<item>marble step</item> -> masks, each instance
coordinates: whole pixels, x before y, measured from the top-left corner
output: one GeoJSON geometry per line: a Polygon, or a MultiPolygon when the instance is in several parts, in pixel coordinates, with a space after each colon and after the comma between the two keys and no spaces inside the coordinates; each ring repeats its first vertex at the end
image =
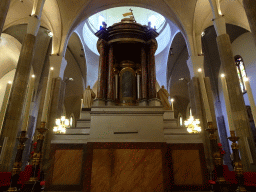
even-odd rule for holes
{"type": "Polygon", "coordinates": [[[175,119],[167,119],[169,120],[166,119],[164,120],[163,121],[163,126],[164,130],[166,128],[173,128],[177,127],[177,120],[175,119]]]}
{"type": "Polygon", "coordinates": [[[64,134],[55,134],[53,138],[53,140],[77,140],[82,139],[89,138],[89,134],[75,134],[77,135],[71,134],[72,135],[64,134]]]}
{"type": "Polygon", "coordinates": [[[90,128],[88,127],[84,128],[83,126],[83,128],[77,127],[75,128],[70,128],[66,129],[66,135],[80,135],[89,134],[90,130],[90,128]]]}
{"type": "Polygon", "coordinates": [[[89,120],[91,119],[91,116],[90,111],[81,111],[80,115],[80,119],[89,120]]]}
{"type": "Polygon", "coordinates": [[[203,138],[201,134],[197,134],[181,133],[173,133],[171,134],[164,134],[164,138],[167,143],[203,143],[203,138]]]}
{"type": "Polygon", "coordinates": [[[82,126],[83,128],[86,127],[86,128],[90,127],[91,123],[91,121],[89,120],[83,119],[79,119],[78,121],[77,119],[76,127],[80,128],[79,127],[81,128],[82,126]]]}
{"type": "Polygon", "coordinates": [[[178,127],[176,126],[175,128],[175,126],[171,128],[164,128],[164,134],[166,135],[170,134],[168,135],[173,134],[171,135],[180,134],[184,134],[182,135],[186,134],[190,134],[187,132],[187,129],[183,127],[178,127]]]}

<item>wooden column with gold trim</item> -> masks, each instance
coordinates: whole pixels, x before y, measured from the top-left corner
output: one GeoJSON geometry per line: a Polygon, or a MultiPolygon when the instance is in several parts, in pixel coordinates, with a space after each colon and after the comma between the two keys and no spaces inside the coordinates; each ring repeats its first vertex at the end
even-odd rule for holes
{"type": "Polygon", "coordinates": [[[108,83],[107,88],[108,86],[107,93],[107,105],[114,105],[114,60],[113,49],[113,45],[112,43],[109,47],[108,60],[108,83]]]}
{"type": "Polygon", "coordinates": [[[161,101],[157,98],[156,83],[156,76],[155,59],[155,53],[157,49],[157,41],[154,39],[153,39],[149,41],[148,62],[148,98],[148,105],[151,106],[161,106],[161,101]]]}
{"type": "Polygon", "coordinates": [[[155,58],[154,54],[155,54],[157,48],[157,44],[156,40],[151,40],[149,43],[148,61],[148,87],[149,99],[152,99],[157,97],[156,86],[156,75],[155,62],[155,58]]]}
{"type": "Polygon", "coordinates": [[[98,51],[100,54],[99,60],[98,77],[97,94],[96,102],[93,102],[97,105],[105,105],[106,93],[106,77],[107,71],[106,60],[107,62],[106,55],[106,47],[107,43],[105,40],[101,39],[97,42],[97,47],[98,51]]]}
{"type": "Polygon", "coordinates": [[[147,57],[146,52],[144,44],[141,49],[141,99],[139,103],[139,105],[143,105],[141,106],[147,105],[147,100],[148,96],[147,91],[147,57]]]}

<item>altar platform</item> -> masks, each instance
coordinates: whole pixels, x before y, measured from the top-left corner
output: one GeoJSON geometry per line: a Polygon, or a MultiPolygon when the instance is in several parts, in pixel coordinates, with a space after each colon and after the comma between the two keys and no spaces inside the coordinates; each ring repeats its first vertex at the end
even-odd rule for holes
{"type": "Polygon", "coordinates": [[[174,111],[168,110],[164,110],[163,107],[158,106],[152,107],[144,106],[146,107],[136,106],[115,106],[109,107],[92,107],[91,110],[86,109],[82,109],[80,117],[76,123],[76,127],[67,129],[66,134],[56,134],[51,142],[57,144],[66,143],[70,144],[74,143],[101,142],[156,142],[179,143],[201,143],[203,142],[201,134],[189,134],[185,127],[177,126],[177,121],[174,117],[174,111]]]}

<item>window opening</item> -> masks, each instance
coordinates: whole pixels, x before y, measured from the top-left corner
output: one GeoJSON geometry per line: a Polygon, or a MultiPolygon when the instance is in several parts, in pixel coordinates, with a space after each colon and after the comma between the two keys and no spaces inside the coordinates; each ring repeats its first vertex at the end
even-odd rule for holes
{"type": "Polygon", "coordinates": [[[245,85],[244,83],[244,79],[247,75],[246,74],[245,68],[243,60],[241,56],[237,55],[236,57],[235,55],[235,62],[237,70],[237,72],[239,79],[240,87],[242,92],[245,93],[246,91],[245,85]]]}

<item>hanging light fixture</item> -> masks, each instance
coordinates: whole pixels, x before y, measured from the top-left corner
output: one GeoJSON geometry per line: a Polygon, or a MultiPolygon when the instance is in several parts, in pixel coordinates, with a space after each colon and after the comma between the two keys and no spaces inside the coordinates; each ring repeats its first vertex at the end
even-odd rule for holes
{"type": "Polygon", "coordinates": [[[194,119],[194,117],[192,116],[190,116],[189,119],[188,118],[185,122],[184,120],[185,127],[187,127],[187,131],[190,133],[200,133],[201,131],[201,127],[199,126],[200,124],[200,120],[198,119],[194,119]]]}
{"type": "Polygon", "coordinates": [[[65,134],[66,132],[66,128],[69,128],[70,126],[70,124],[68,118],[67,120],[65,116],[61,116],[61,117],[60,119],[56,119],[55,124],[57,125],[53,127],[53,131],[56,133],[61,133],[65,134]]]}

